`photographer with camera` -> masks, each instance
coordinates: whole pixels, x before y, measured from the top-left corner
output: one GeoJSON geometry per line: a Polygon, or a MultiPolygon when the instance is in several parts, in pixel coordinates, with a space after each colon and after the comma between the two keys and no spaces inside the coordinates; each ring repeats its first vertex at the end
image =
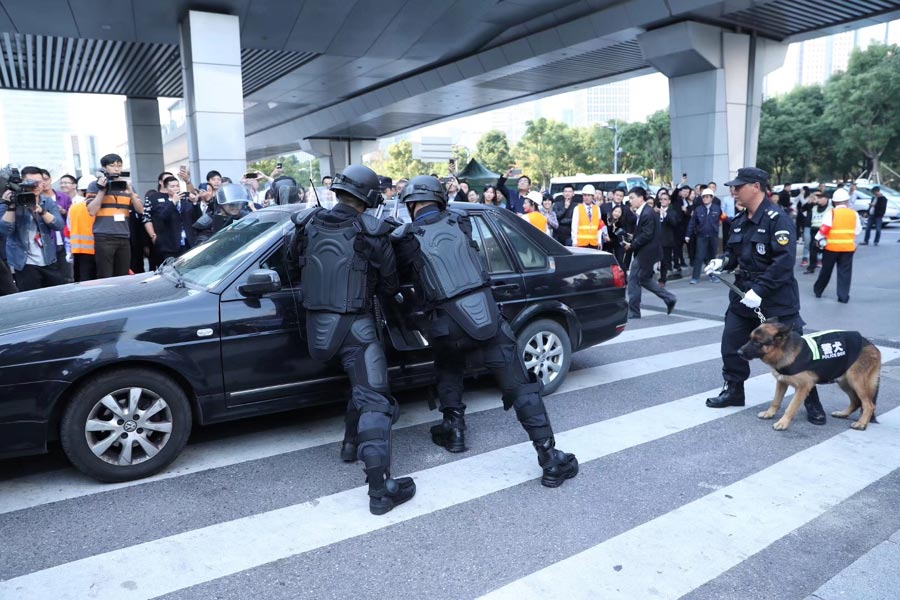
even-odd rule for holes
{"type": "Polygon", "coordinates": [[[184,215],[192,211],[196,200],[190,192],[182,193],[178,180],[174,176],[166,177],[163,182],[165,193],[156,195],[144,203],[144,226],[151,241],[151,256],[153,264],[160,265],[169,257],[176,257],[181,254],[187,241],[185,226],[184,215]]]}
{"type": "Polygon", "coordinates": [[[40,194],[43,186],[42,170],[30,165],[22,170],[21,178],[9,177],[10,187],[19,189],[5,189],[0,204],[0,237],[6,237],[7,260],[13,271],[19,292],[66,283],[57,269],[56,232],[64,231],[65,223],[53,198],[40,194]]]}
{"type": "Polygon", "coordinates": [[[101,170],[96,181],[88,187],[87,200],[89,214],[95,217],[93,230],[95,246],[95,253],[98,279],[110,277],[128,275],[131,261],[131,238],[130,217],[132,209],[139,215],[143,215],[143,204],[141,199],[134,191],[130,182],[124,179],[128,174],[122,172],[122,158],[115,154],[109,154],[101,157],[101,170]]]}

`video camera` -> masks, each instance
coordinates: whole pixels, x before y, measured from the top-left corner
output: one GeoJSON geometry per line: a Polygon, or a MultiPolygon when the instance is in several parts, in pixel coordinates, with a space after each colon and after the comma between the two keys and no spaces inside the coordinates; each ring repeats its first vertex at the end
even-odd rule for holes
{"type": "Polygon", "coordinates": [[[130,172],[123,171],[118,174],[111,173],[105,169],[101,168],[96,175],[97,179],[103,177],[107,178],[106,193],[114,194],[127,191],[127,182],[123,180],[130,177],[130,172]]]}
{"type": "Polygon", "coordinates": [[[23,181],[19,170],[11,167],[4,167],[0,172],[0,192],[7,190],[11,191],[16,194],[14,198],[8,201],[4,200],[1,201],[11,206],[21,206],[27,208],[35,208],[37,201],[37,191],[42,182],[31,180],[27,180],[23,181]]]}

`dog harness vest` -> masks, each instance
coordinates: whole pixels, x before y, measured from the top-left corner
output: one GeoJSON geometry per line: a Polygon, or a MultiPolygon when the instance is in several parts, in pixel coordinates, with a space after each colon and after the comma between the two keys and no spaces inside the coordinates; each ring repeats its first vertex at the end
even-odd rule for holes
{"type": "Polygon", "coordinates": [[[858,358],[866,341],[858,331],[827,330],[801,336],[804,342],[800,352],[793,363],[782,369],[777,369],[778,373],[785,375],[795,375],[804,371],[812,371],[816,373],[819,379],[819,383],[831,383],[842,376],[858,358]]]}

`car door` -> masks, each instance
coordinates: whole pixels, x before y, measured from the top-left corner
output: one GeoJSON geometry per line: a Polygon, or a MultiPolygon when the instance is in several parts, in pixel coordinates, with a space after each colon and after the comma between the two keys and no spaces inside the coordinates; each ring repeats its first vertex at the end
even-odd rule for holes
{"type": "Polygon", "coordinates": [[[524,307],[524,303],[527,298],[540,298],[557,293],[557,288],[550,259],[535,241],[531,240],[525,232],[532,225],[516,223],[512,223],[507,219],[497,218],[497,226],[515,258],[517,263],[517,268],[521,270],[522,291],[520,305],[524,307]]]}
{"type": "Polygon", "coordinates": [[[473,239],[478,243],[480,256],[490,277],[492,289],[496,300],[500,303],[507,318],[511,318],[521,310],[526,297],[523,279],[510,252],[510,247],[503,239],[504,235],[498,230],[498,224],[502,219],[495,217],[489,218],[479,213],[470,215],[473,233],[473,239]]]}
{"type": "Polygon", "coordinates": [[[243,275],[235,280],[223,294],[220,302],[222,363],[227,405],[231,407],[265,401],[299,399],[343,378],[338,366],[313,360],[309,356],[305,332],[305,314],[297,299],[297,290],[286,263],[282,240],[260,259],[249,266],[243,275]],[[271,269],[278,273],[282,283],[282,290],[257,297],[248,298],[239,293],[239,287],[254,269],[271,269]]]}

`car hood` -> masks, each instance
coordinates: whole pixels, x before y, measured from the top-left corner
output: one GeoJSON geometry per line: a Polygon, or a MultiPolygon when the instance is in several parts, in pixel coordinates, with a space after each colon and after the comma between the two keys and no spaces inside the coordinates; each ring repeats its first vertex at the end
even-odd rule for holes
{"type": "Polygon", "coordinates": [[[50,323],[55,323],[122,309],[127,309],[180,299],[199,292],[186,288],[178,288],[172,280],[160,275],[149,273],[59,286],[14,294],[0,298],[0,334],[6,334],[50,323]]]}

